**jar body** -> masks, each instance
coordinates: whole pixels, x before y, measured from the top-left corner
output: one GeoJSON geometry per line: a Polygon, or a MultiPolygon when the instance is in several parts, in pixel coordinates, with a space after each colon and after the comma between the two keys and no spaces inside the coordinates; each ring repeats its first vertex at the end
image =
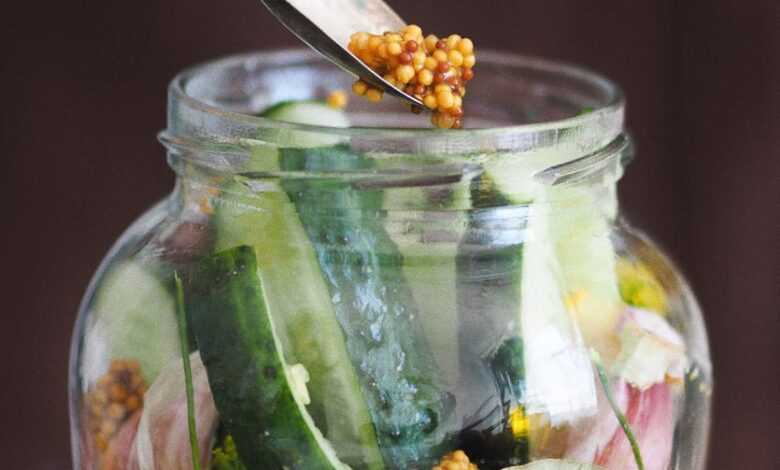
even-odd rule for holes
{"type": "Polygon", "coordinates": [[[317,143],[295,130],[286,145],[253,142],[249,152],[229,162],[242,170],[229,173],[204,167],[179,148],[170,154],[179,178],[171,196],[141,217],[113,247],[85,296],[75,333],[71,370],[71,403],[75,469],[192,469],[274,469],[278,468],[429,469],[458,449],[482,470],[527,465],[532,468],[678,469],[703,469],[709,419],[710,365],[702,317],[687,284],[659,249],[618,215],[614,189],[626,144],[603,155],[601,167],[554,181],[535,178],[552,166],[549,154],[466,153],[423,164],[413,155],[383,151],[339,136],[317,143]]]}

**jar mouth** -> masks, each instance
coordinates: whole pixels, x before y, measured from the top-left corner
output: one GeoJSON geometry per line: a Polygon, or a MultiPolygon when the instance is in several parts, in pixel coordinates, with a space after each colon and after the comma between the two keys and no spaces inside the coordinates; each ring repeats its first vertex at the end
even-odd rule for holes
{"type": "Polygon", "coordinates": [[[356,126],[346,128],[283,122],[252,115],[281,100],[322,98],[334,89],[347,87],[353,78],[307,48],[271,52],[257,52],[231,56],[188,69],[176,76],[169,87],[168,129],[162,136],[163,140],[194,143],[198,141],[227,144],[254,139],[268,140],[269,130],[287,130],[343,137],[377,151],[433,151],[440,154],[482,151],[526,151],[568,143],[581,150],[581,156],[604,147],[620,135],[623,129],[624,101],[623,93],[615,83],[596,73],[577,66],[536,58],[493,51],[480,51],[476,68],[477,76],[470,84],[469,95],[465,99],[467,129],[445,130],[432,128],[425,117],[413,116],[394,99],[386,98],[379,107],[353,96],[348,111],[356,126]]]}

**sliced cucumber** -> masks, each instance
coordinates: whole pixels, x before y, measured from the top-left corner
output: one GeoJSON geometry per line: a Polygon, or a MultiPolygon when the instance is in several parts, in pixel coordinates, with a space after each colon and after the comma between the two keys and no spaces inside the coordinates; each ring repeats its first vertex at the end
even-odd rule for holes
{"type": "Polygon", "coordinates": [[[388,210],[388,233],[398,248],[403,260],[402,271],[420,313],[419,324],[434,356],[443,379],[450,390],[456,390],[459,374],[457,285],[457,256],[459,243],[466,229],[466,209],[470,203],[468,181],[434,187],[394,188],[385,191],[383,205],[388,210]]]}
{"type": "Polygon", "coordinates": [[[87,329],[84,349],[83,375],[88,382],[95,379],[107,370],[110,359],[138,359],[146,383],[152,383],[162,368],[180,353],[173,295],[149,268],[136,261],[128,260],[111,267],[97,289],[92,309],[92,323],[87,329]]]}
{"type": "Polygon", "coordinates": [[[602,470],[604,468],[596,465],[586,464],[556,459],[545,459],[532,462],[526,465],[509,467],[502,470],[602,470]]]}
{"type": "MultiPolygon", "coordinates": [[[[582,334],[590,345],[601,344],[602,339],[611,334],[620,306],[614,262],[614,250],[610,242],[608,221],[595,200],[590,188],[545,185],[535,177],[542,170],[566,160],[566,153],[538,152],[525,155],[498,155],[483,163],[490,184],[482,187],[499,204],[526,205],[528,222],[523,243],[522,277],[519,284],[521,303],[518,312],[518,325],[524,339],[526,386],[525,402],[528,414],[545,414],[555,425],[571,421],[591,411],[596,406],[596,391],[588,352],[582,334]],[[572,314],[577,317],[576,325],[572,320],[572,314]]],[[[482,197],[490,203],[491,197],[482,197]]]]}
{"type": "Polygon", "coordinates": [[[336,127],[349,127],[350,123],[348,118],[342,110],[332,107],[321,101],[310,100],[312,101],[284,101],[276,104],[268,108],[261,113],[261,116],[277,120],[301,124],[336,127]]]}
{"type": "MultiPolygon", "coordinates": [[[[296,207],[308,237],[312,242],[329,289],[337,317],[346,334],[347,347],[360,379],[387,465],[394,468],[417,468],[434,462],[444,439],[447,395],[440,388],[435,361],[418,326],[420,314],[402,270],[403,259],[396,245],[386,232],[382,215],[382,190],[355,188],[339,177],[290,179],[282,184],[296,207]]],[[[282,170],[339,176],[341,172],[371,169],[374,162],[342,145],[313,149],[282,149],[282,170]]]]}
{"type": "MultiPolygon", "coordinates": [[[[310,377],[309,387],[311,402],[308,409],[343,461],[352,466],[371,470],[384,468],[370,415],[356,374],[346,349],[344,335],[336,318],[330,295],[313,248],[304,230],[295,207],[277,181],[272,178],[230,182],[223,189],[224,197],[215,201],[216,249],[221,250],[250,244],[255,250],[266,299],[285,353],[289,360],[303,364],[310,377]]],[[[279,112],[288,117],[303,113],[295,103],[282,103],[264,113],[273,117],[279,112]]],[[[256,149],[266,161],[274,161],[278,170],[281,148],[261,146],[256,149]]],[[[301,103],[304,110],[312,107],[313,103],[301,103]]],[[[345,118],[341,112],[327,107],[327,113],[339,113],[345,118]]]]}
{"type": "MultiPolygon", "coordinates": [[[[604,348],[618,320],[621,305],[616,268],[616,255],[610,239],[609,216],[613,215],[616,195],[609,188],[581,187],[570,185],[546,185],[535,178],[538,173],[551,166],[565,162],[568,158],[568,152],[544,151],[526,155],[500,155],[483,163],[487,174],[492,179],[496,191],[508,202],[514,204],[529,204],[533,213],[528,222],[544,228],[533,230],[537,238],[551,241],[560,271],[562,294],[577,317],[578,325],[588,343],[598,348],[604,348]]],[[[527,279],[528,289],[533,290],[533,279],[527,279]]]]}
{"type": "Polygon", "coordinates": [[[188,286],[186,298],[187,310],[222,423],[234,438],[241,460],[247,468],[333,469],[348,470],[348,466],[340,461],[331,445],[324,437],[307,411],[304,394],[295,392],[300,389],[300,374],[286,363],[258,272],[258,266],[254,247],[242,246],[205,258],[194,273],[188,286]]]}
{"type": "Polygon", "coordinates": [[[565,283],[561,269],[562,262],[555,252],[553,242],[550,238],[548,208],[542,200],[530,206],[527,240],[524,245],[524,255],[522,275],[522,300],[520,317],[525,343],[526,395],[526,409],[529,414],[543,414],[555,425],[570,422],[593,411],[597,405],[594,377],[587,348],[565,305],[565,283]]]}
{"type": "Polygon", "coordinates": [[[478,209],[481,204],[493,205],[495,197],[485,191],[490,185],[484,174],[472,183],[472,203],[476,208],[469,212],[467,229],[460,244],[457,259],[457,284],[460,370],[458,393],[458,412],[464,422],[459,444],[481,468],[496,469],[503,465],[524,463],[528,461],[528,437],[512,431],[512,415],[523,405],[524,391],[524,377],[522,337],[518,317],[521,299],[520,278],[523,261],[522,237],[524,228],[523,212],[513,209],[478,209]]]}
{"type": "Polygon", "coordinates": [[[256,193],[245,185],[237,182],[224,188],[224,192],[229,194],[218,203],[216,209],[216,249],[221,250],[247,244],[254,247],[258,257],[259,275],[262,280],[268,306],[277,326],[277,331],[290,360],[304,365],[311,378],[309,385],[312,403],[308,408],[344,461],[356,467],[382,468],[382,458],[379,452],[369,412],[345,345],[345,339],[331,302],[331,296],[323,278],[315,252],[288,197],[275,182],[265,183],[264,191],[256,193]]]}
{"type": "Polygon", "coordinates": [[[471,207],[469,161],[464,157],[417,154],[371,154],[372,159],[383,183],[382,207],[387,211],[386,223],[387,231],[404,259],[402,271],[420,313],[419,323],[447,388],[453,391],[457,388],[459,372],[457,286],[457,261],[458,246],[467,226],[467,210],[471,207]]]}
{"type": "Polygon", "coordinates": [[[608,200],[615,196],[608,193],[603,195],[595,188],[556,186],[546,188],[545,201],[560,206],[549,213],[548,238],[554,242],[555,253],[561,268],[568,304],[587,343],[603,352],[605,357],[609,357],[610,340],[617,325],[623,304],[620,294],[617,270],[617,256],[610,237],[610,223],[605,212],[610,204],[608,200]]]}
{"type": "MultiPolygon", "coordinates": [[[[600,299],[616,299],[608,288],[612,276],[612,285],[616,294],[617,281],[613,267],[614,252],[609,239],[608,222],[586,189],[549,186],[537,180],[536,175],[546,168],[565,161],[565,154],[539,152],[526,155],[495,155],[483,162],[484,171],[474,195],[474,204],[489,207],[511,205],[525,206],[525,212],[516,216],[527,220],[522,246],[514,249],[522,252],[522,273],[505,287],[507,298],[503,308],[515,309],[512,313],[516,333],[523,338],[524,370],[524,390],[521,399],[527,414],[543,414],[556,425],[573,420],[592,411],[596,405],[596,390],[588,352],[580,333],[584,330],[587,339],[592,330],[611,332],[607,323],[614,320],[615,304],[588,310],[588,314],[575,323],[568,309],[583,297],[582,291],[600,299]]],[[[496,316],[503,306],[492,306],[486,316],[496,316]]],[[[507,253],[506,258],[520,257],[520,253],[507,253]]],[[[489,230],[496,235],[501,230],[489,230]]]]}
{"type": "MultiPolygon", "coordinates": [[[[325,132],[305,131],[281,128],[272,131],[264,130],[273,134],[271,138],[267,136],[263,139],[245,139],[244,144],[250,148],[250,157],[245,166],[244,170],[248,172],[265,172],[269,173],[279,171],[279,148],[287,146],[300,147],[311,147],[335,145],[344,139],[325,132]],[[274,144],[270,143],[265,139],[272,140],[274,144]]],[[[324,102],[313,100],[309,101],[282,101],[264,110],[260,115],[267,118],[297,124],[343,128],[350,125],[349,119],[344,111],[329,106],[324,102]]]]}
{"type": "MultiPolygon", "coordinates": [[[[276,120],[305,125],[334,127],[338,128],[349,127],[350,123],[346,113],[342,110],[328,106],[325,102],[310,100],[312,101],[284,101],[272,106],[261,113],[261,116],[276,120]]],[[[276,137],[278,141],[286,142],[289,146],[302,147],[311,147],[333,145],[344,139],[331,133],[295,130],[279,130],[285,135],[276,137]]]]}

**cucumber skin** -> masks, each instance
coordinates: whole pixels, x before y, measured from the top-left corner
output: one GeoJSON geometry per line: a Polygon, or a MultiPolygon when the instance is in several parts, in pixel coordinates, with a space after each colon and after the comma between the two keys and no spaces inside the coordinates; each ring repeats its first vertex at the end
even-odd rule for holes
{"type": "Polygon", "coordinates": [[[257,270],[257,262],[253,247],[241,246],[203,259],[187,284],[186,305],[199,350],[207,369],[208,378],[222,423],[233,436],[242,461],[249,468],[334,469],[302,414],[285,375],[285,365],[278,349],[257,270]]]}
{"type": "MultiPolygon", "coordinates": [[[[434,360],[413,319],[419,314],[402,274],[403,259],[397,247],[385,230],[379,212],[382,207],[382,191],[359,190],[339,181],[337,176],[332,180],[288,180],[282,183],[297,208],[305,230],[313,244],[331,294],[338,319],[345,332],[348,350],[359,375],[364,394],[369,405],[386,464],[390,468],[416,468],[435,462],[442,450],[444,435],[439,425],[445,418],[449,398],[436,382],[437,370],[434,360]],[[323,200],[327,202],[329,210],[322,208],[323,200]]],[[[288,171],[337,172],[371,168],[372,163],[343,145],[318,149],[282,149],[281,168],[288,171]]]]}
{"type": "MultiPolygon", "coordinates": [[[[217,208],[217,248],[222,249],[243,245],[254,246],[260,268],[259,274],[285,355],[290,362],[303,363],[310,375],[311,402],[305,409],[325,434],[342,461],[356,468],[368,470],[385,469],[371,417],[352,363],[348,356],[342,330],[338,322],[313,248],[301,224],[295,208],[277,180],[266,179],[267,188],[259,195],[239,182],[232,183],[223,190],[230,194],[229,201],[217,208]],[[304,285],[306,290],[295,296],[289,296],[290,286],[304,285]]],[[[349,119],[344,111],[329,107],[324,101],[284,101],[266,109],[261,115],[270,119],[318,125],[349,126],[349,119]]],[[[254,145],[246,167],[247,171],[279,172],[281,140],[278,145],[254,145]]],[[[302,147],[320,147],[337,143],[342,139],[328,134],[293,131],[285,133],[284,141],[302,147]]]]}
{"type": "Polygon", "coordinates": [[[229,195],[230,203],[216,205],[216,246],[218,251],[242,245],[254,246],[266,298],[289,363],[303,363],[310,375],[309,388],[312,398],[307,410],[337,451],[340,459],[351,466],[368,470],[380,470],[384,468],[372,422],[356,373],[347,353],[343,332],[334,312],[330,295],[313,248],[301,224],[294,206],[278,183],[267,183],[274,186],[261,194],[254,194],[243,185],[234,182],[222,190],[229,195]],[[303,286],[298,295],[289,296],[290,286],[303,286]]]}

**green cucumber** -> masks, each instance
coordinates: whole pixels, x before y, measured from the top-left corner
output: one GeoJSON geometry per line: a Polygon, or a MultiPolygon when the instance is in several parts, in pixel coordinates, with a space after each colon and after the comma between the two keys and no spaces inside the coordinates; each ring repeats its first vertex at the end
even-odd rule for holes
{"type": "MultiPolygon", "coordinates": [[[[588,343],[600,349],[617,322],[621,304],[616,266],[616,254],[610,238],[610,221],[616,206],[614,189],[606,186],[549,185],[537,180],[535,176],[545,169],[569,160],[570,151],[541,151],[526,155],[508,154],[498,155],[484,163],[485,173],[492,179],[494,193],[510,204],[527,204],[534,213],[529,221],[543,227],[534,231],[538,239],[551,241],[553,253],[558,262],[562,294],[574,308],[579,327],[588,343]]],[[[534,278],[529,278],[527,289],[534,290],[534,278]]]]}
{"type": "Polygon", "coordinates": [[[340,109],[329,106],[324,102],[315,100],[290,100],[280,102],[265,109],[260,116],[280,121],[317,126],[344,127],[349,127],[350,123],[346,114],[340,109]]]}
{"type": "MultiPolygon", "coordinates": [[[[221,250],[243,245],[253,245],[258,259],[259,271],[268,304],[286,355],[290,360],[303,364],[310,376],[311,403],[307,409],[344,462],[355,467],[377,470],[384,467],[370,415],[355,371],[346,349],[344,335],[338,322],[315,252],[304,230],[295,207],[277,181],[273,179],[240,180],[240,178],[223,186],[223,197],[215,200],[216,249],[221,250]],[[252,189],[253,182],[259,184],[263,189],[252,189]]],[[[256,157],[262,158],[266,167],[273,165],[278,169],[281,149],[266,145],[254,145],[251,165],[256,157]]],[[[288,117],[295,115],[295,103],[283,103],[265,112],[268,117],[275,117],[278,112],[288,117]]],[[[317,104],[324,113],[343,112],[317,104]]],[[[312,103],[302,105],[311,111],[312,103]]]]}
{"type": "Polygon", "coordinates": [[[560,264],[562,275],[574,314],[585,339],[596,348],[605,351],[610,349],[608,343],[618,322],[623,303],[620,294],[617,267],[617,254],[610,238],[611,230],[609,218],[610,207],[615,194],[604,189],[553,186],[547,189],[545,199],[561,206],[557,214],[551,214],[549,225],[549,238],[554,241],[554,248],[560,264]]]}
{"type": "Polygon", "coordinates": [[[417,325],[420,314],[402,271],[403,259],[396,245],[386,232],[381,212],[382,190],[357,188],[340,177],[344,172],[373,169],[373,162],[364,156],[354,153],[345,144],[331,147],[312,149],[282,149],[282,170],[321,176],[286,180],[282,184],[295,205],[308,237],[312,242],[329,289],[338,320],[346,333],[347,348],[360,378],[387,465],[393,468],[416,468],[432,464],[441,453],[448,415],[449,396],[441,390],[435,361],[417,325]]]}
{"type": "Polygon", "coordinates": [[[98,286],[92,306],[91,324],[87,329],[85,341],[83,372],[85,378],[94,380],[108,368],[107,359],[138,359],[146,383],[152,383],[162,368],[179,354],[179,345],[174,298],[170,290],[149,267],[136,260],[126,260],[112,266],[98,286]]]}
{"type": "MultiPolygon", "coordinates": [[[[342,110],[331,107],[321,101],[307,100],[305,101],[283,101],[272,106],[263,111],[260,116],[279,121],[315,126],[324,126],[342,128],[349,127],[350,123],[346,113],[342,110]]],[[[286,142],[285,146],[310,147],[333,145],[343,140],[343,138],[331,132],[306,131],[297,129],[282,129],[277,129],[277,134],[273,140],[277,142],[286,142]]]]}
{"type": "Polygon", "coordinates": [[[530,155],[502,155],[485,164],[486,175],[491,179],[493,192],[509,204],[526,207],[528,224],[525,238],[522,274],[520,283],[521,305],[517,315],[525,340],[524,348],[527,395],[526,404],[528,414],[543,413],[555,423],[570,422],[578,418],[595,406],[596,392],[586,344],[598,347],[601,335],[610,335],[619,303],[618,285],[614,265],[614,251],[609,238],[609,223],[598,202],[610,207],[608,201],[597,200],[598,189],[564,185],[548,185],[536,179],[536,175],[546,168],[566,160],[565,153],[538,152],[530,155]]]}
{"type": "Polygon", "coordinates": [[[549,210],[544,201],[539,200],[529,206],[527,240],[524,244],[524,256],[521,285],[522,295],[520,321],[525,341],[524,345],[526,382],[526,409],[529,414],[543,414],[555,424],[572,422],[589,413],[596,407],[596,390],[588,351],[576,323],[567,309],[566,284],[561,268],[563,262],[555,251],[555,244],[549,232],[549,224],[554,215],[546,215],[549,210]]]}
{"type": "MultiPolygon", "coordinates": [[[[469,184],[462,175],[457,181],[433,177],[417,186],[392,186],[384,190],[383,206],[387,211],[387,232],[398,248],[403,260],[402,271],[420,313],[419,324],[438,366],[441,376],[449,390],[456,390],[459,375],[457,299],[457,249],[466,227],[466,209],[470,206],[469,184]]],[[[431,171],[430,166],[438,163],[435,158],[407,155],[401,157],[401,164],[408,166],[410,162],[420,161],[421,165],[420,172],[431,171]]],[[[393,171],[389,168],[385,180],[392,178],[393,171]]]]}
{"type": "Polygon", "coordinates": [[[266,298],[286,353],[292,361],[303,363],[311,377],[310,385],[312,401],[309,410],[342,459],[350,465],[374,469],[382,468],[382,461],[372,423],[355,371],[346,349],[344,336],[331,303],[331,296],[323,278],[315,252],[302,226],[294,207],[276,182],[268,182],[263,192],[255,193],[246,185],[236,182],[223,188],[225,196],[215,203],[216,249],[221,250],[242,245],[254,246],[258,257],[259,275],[263,282],[266,298]],[[290,295],[291,286],[299,286],[294,295],[290,295]]]}
{"type": "Polygon", "coordinates": [[[254,247],[241,246],[204,258],[190,279],[186,297],[187,310],[221,421],[235,441],[242,462],[247,468],[334,469],[346,470],[350,468],[340,461],[329,442],[324,438],[306,409],[306,395],[297,370],[286,363],[258,272],[258,266],[254,247]]]}

